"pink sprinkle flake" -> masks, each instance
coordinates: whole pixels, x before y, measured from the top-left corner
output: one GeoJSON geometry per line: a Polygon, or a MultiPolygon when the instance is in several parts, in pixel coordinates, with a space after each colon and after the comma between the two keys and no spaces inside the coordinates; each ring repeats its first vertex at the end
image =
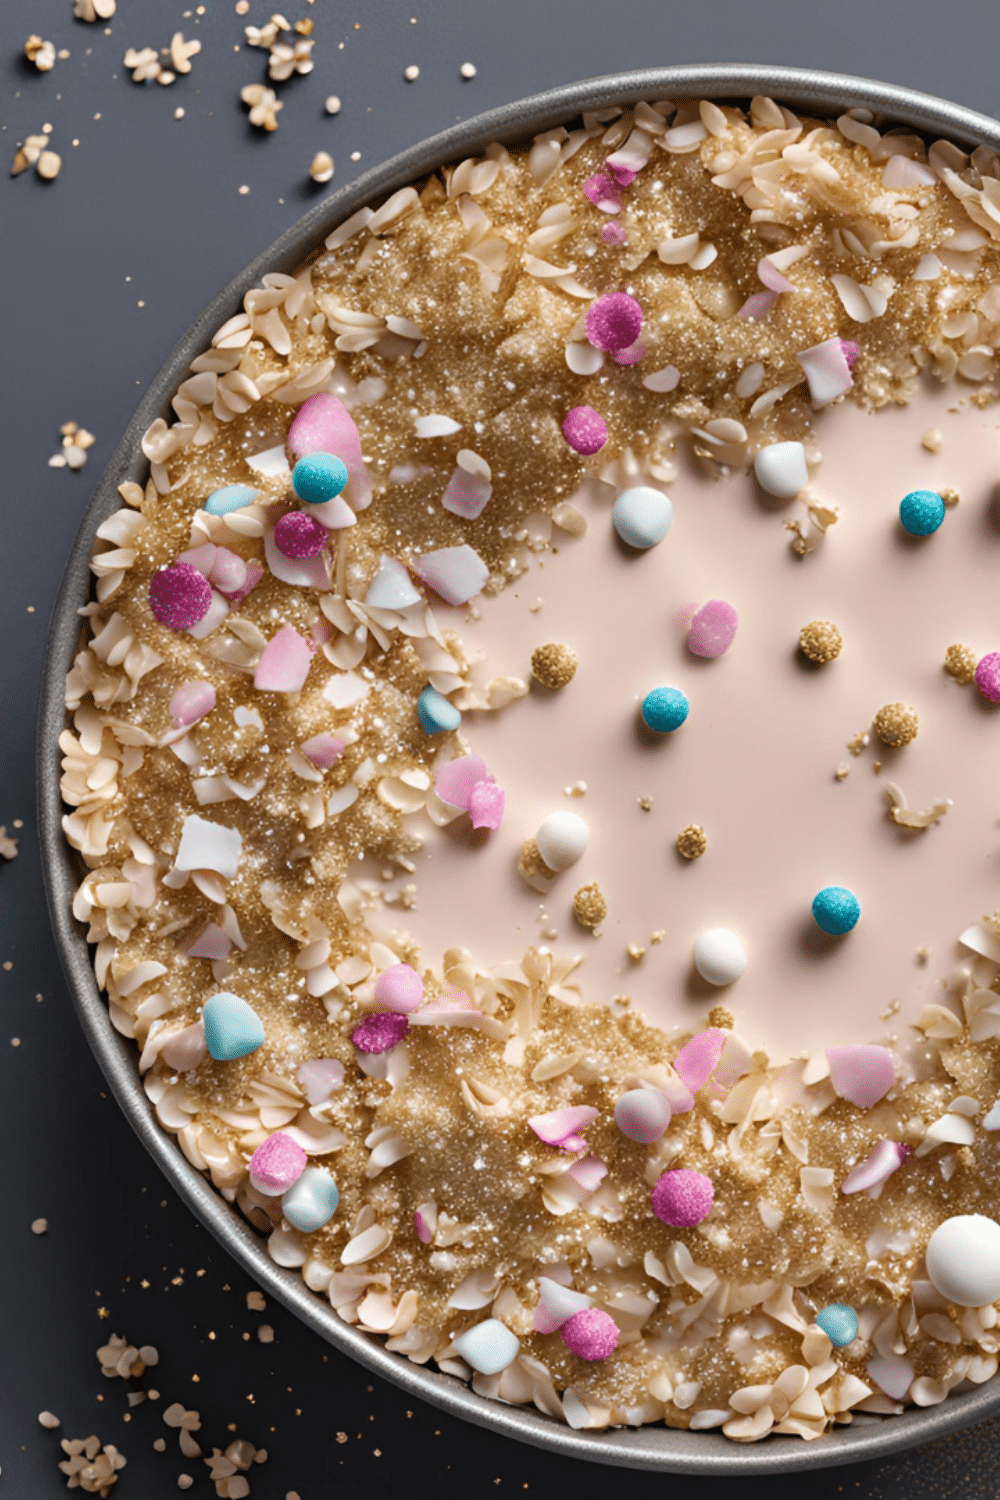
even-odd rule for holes
{"type": "Polygon", "coordinates": [[[661,1221],[672,1227],[692,1227],[700,1223],[707,1217],[713,1206],[714,1191],[711,1179],[699,1172],[682,1168],[665,1171],[660,1177],[651,1195],[652,1208],[661,1221]]]}
{"type": "Polygon", "coordinates": [[[186,562],[179,561],[153,575],[149,586],[150,607],[159,624],[176,631],[188,630],[205,618],[212,603],[212,589],[208,580],[197,568],[186,562]]]}
{"type": "Polygon", "coordinates": [[[624,229],[620,224],[608,222],[604,224],[600,231],[601,240],[606,245],[612,247],[620,247],[626,245],[627,237],[624,229]]]}
{"type": "Polygon", "coordinates": [[[257,665],[254,678],[254,686],[258,691],[273,692],[296,692],[301,690],[307,677],[313,654],[309,643],[290,625],[283,625],[267,645],[257,665]]]}
{"type": "Polygon", "coordinates": [[[377,1013],[369,1016],[354,1029],[351,1040],[358,1051],[368,1054],[380,1054],[390,1051],[403,1039],[409,1027],[409,1020],[405,1014],[395,1013],[377,1013]]]}
{"type": "Polygon", "coordinates": [[[415,1212],[414,1219],[415,1231],[419,1240],[425,1244],[430,1243],[433,1236],[433,1232],[419,1209],[415,1212]]]}
{"type": "Polygon", "coordinates": [[[589,1307],[574,1313],[562,1326],[560,1333],[563,1343],[571,1353],[588,1362],[596,1362],[606,1360],[617,1347],[619,1335],[617,1324],[609,1314],[596,1307],[589,1307]]]}
{"type": "Polygon", "coordinates": [[[688,647],[693,654],[703,658],[714,659],[724,654],[732,644],[738,627],[738,614],[732,605],[722,599],[713,599],[708,601],[697,610],[689,624],[688,647]]]}
{"type": "Polygon", "coordinates": [[[860,352],[860,347],[855,341],[840,339],[841,349],[848,367],[849,371],[852,371],[860,352]]]}
{"type": "Polygon", "coordinates": [[[837,1094],[860,1108],[869,1108],[885,1097],[895,1083],[896,1071],[895,1059],[891,1051],[885,1047],[870,1045],[854,1045],[827,1049],[831,1082],[837,1094]]]}
{"type": "Polygon", "coordinates": [[[260,581],[265,571],[258,562],[252,561],[246,564],[246,576],[242,586],[233,591],[222,590],[231,605],[237,605],[250,594],[260,581]]]}
{"type": "Polygon", "coordinates": [[[563,419],[562,430],[565,440],[574,451],[584,455],[593,455],[603,448],[607,440],[607,428],[603,417],[591,406],[578,406],[570,409],[563,419]]]}
{"type": "Polygon", "coordinates": [[[489,778],[489,772],[484,761],[477,755],[458,756],[439,768],[435,778],[435,790],[440,798],[454,807],[469,810],[471,793],[475,785],[489,778]]]}
{"type": "Polygon", "coordinates": [[[841,1192],[847,1195],[867,1190],[874,1198],[878,1197],[884,1184],[912,1153],[912,1148],[905,1144],[883,1139],[875,1145],[866,1158],[850,1171],[841,1186],[841,1192]]]}
{"type": "Polygon", "coordinates": [[[233,947],[232,941],[216,923],[209,923],[202,931],[186,951],[188,957],[208,959],[214,961],[219,961],[228,957],[233,947]]]}
{"type": "Polygon", "coordinates": [[[674,1060],[674,1069],[688,1089],[695,1092],[703,1087],[717,1067],[727,1035],[726,1031],[716,1028],[710,1028],[694,1036],[680,1051],[674,1060]]]}
{"type": "Polygon", "coordinates": [[[321,733],[302,743],[300,747],[301,751],[317,770],[326,770],[330,768],[345,748],[345,742],[329,733],[321,733]]]}
{"type": "Polygon", "coordinates": [[[770,290],[766,290],[751,295],[738,311],[737,316],[758,321],[763,320],[770,312],[777,300],[778,293],[770,290]]]}
{"type": "Polygon", "coordinates": [[[625,187],[631,185],[637,175],[637,170],[612,157],[605,162],[606,167],[620,186],[625,187]]]}
{"type": "Polygon", "coordinates": [[[570,1152],[586,1149],[587,1144],[580,1133],[598,1117],[598,1110],[591,1106],[576,1106],[561,1109],[528,1119],[529,1126],[542,1141],[570,1152]]]}
{"type": "Polygon", "coordinates": [[[267,1196],[281,1196],[298,1180],[308,1163],[306,1152],[291,1136],[282,1132],[275,1132],[254,1152],[249,1165],[249,1173],[252,1186],[259,1192],[267,1196]]]}
{"type": "Polygon", "coordinates": [[[291,511],[280,517],[274,528],[274,544],[284,556],[291,558],[310,558],[319,554],[326,543],[328,534],[326,528],[312,516],[302,511],[291,511]]]}
{"type": "Polygon", "coordinates": [[[338,1060],[331,1058],[313,1058],[300,1065],[297,1072],[297,1080],[304,1093],[309,1104],[316,1105],[325,1102],[333,1091],[342,1087],[344,1076],[344,1064],[338,1060]]]}
{"type": "Polygon", "coordinates": [[[180,685],[175,691],[170,700],[169,709],[174,725],[179,728],[193,725],[216,707],[216,692],[211,684],[200,681],[191,681],[180,685]]]}
{"type": "Polygon", "coordinates": [[[412,966],[405,963],[397,963],[380,973],[374,985],[374,997],[377,1010],[386,1013],[405,1013],[417,1011],[423,998],[424,986],[422,977],[412,966]]]}
{"type": "Polygon", "coordinates": [[[598,1188],[601,1182],[608,1172],[607,1165],[597,1157],[587,1156],[572,1163],[566,1174],[571,1177],[584,1192],[591,1194],[598,1188]]]}
{"type": "Polygon", "coordinates": [[[614,363],[624,366],[629,366],[639,363],[645,356],[647,349],[646,343],[640,339],[626,349],[610,352],[610,357],[614,363]]]}
{"type": "Polygon", "coordinates": [[[643,324],[643,314],[639,302],[627,293],[609,293],[592,302],[586,314],[586,331],[588,340],[592,346],[607,352],[613,352],[629,349],[638,340],[643,324]]]}
{"type": "Polygon", "coordinates": [[[764,286],[775,293],[792,292],[796,289],[793,285],[778,269],[766,255],[758,263],[758,276],[764,286]]]}
{"type": "Polygon", "coordinates": [[[603,212],[609,214],[618,214],[623,206],[623,198],[620,186],[611,175],[599,172],[588,178],[583,185],[583,192],[588,199],[603,212]]]}
{"type": "Polygon", "coordinates": [[[981,695],[989,701],[996,704],[1000,704],[1000,652],[992,652],[982,658],[976,669],[975,676],[975,681],[981,695]]]}
{"type": "Polygon", "coordinates": [[[499,828],[505,805],[505,793],[493,778],[475,783],[469,795],[468,809],[473,829],[486,828],[493,832],[499,828]]]}

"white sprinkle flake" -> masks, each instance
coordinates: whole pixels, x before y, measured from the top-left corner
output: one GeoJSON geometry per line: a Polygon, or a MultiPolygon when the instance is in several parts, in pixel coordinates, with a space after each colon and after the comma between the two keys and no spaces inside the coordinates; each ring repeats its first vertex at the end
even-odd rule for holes
{"type": "Polygon", "coordinates": [[[404,78],[409,82],[416,81],[420,74],[420,69],[416,64],[410,64],[404,70],[404,78]]]}
{"type": "Polygon", "coordinates": [[[320,183],[325,183],[331,180],[334,174],[334,162],[332,156],[323,150],[315,154],[309,169],[309,174],[313,181],[320,183]]]}
{"type": "Polygon", "coordinates": [[[471,80],[476,76],[477,72],[475,65],[470,62],[466,62],[461,65],[459,72],[462,78],[466,80],[471,80]]]}
{"type": "Polygon", "coordinates": [[[250,194],[250,189],[248,185],[241,185],[238,190],[239,194],[244,196],[250,194]]]}
{"type": "Polygon", "coordinates": [[[43,1410],[38,1415],[37,1420],[42,1427],[51,1430],[58,1429],[61,1425],[61,1421],[55,1414],[47,1410],[43,1410]]]}
{"type": "Polygon", "coordinates": [[[341,101],[339,97],[335,95],[330,95],[325,101],[325,112],[330,115],[335,115],[339,113],[341,109],[341,101]]]}
{"type": "Polygon", "coordinates": [[[242,837],[237,829],[213,823],[194,815],[185,818],[174,868],[179,871],[212,870],[227,878],[234,878],[237,874],[242,847],[242,837]]]}

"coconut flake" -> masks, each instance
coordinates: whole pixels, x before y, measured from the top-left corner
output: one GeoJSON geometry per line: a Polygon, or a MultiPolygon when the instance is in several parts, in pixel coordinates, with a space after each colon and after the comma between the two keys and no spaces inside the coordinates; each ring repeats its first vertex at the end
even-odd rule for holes
{"type": "Polygon", "coordinates": [[[282,444],[246,457],[245,462],[256,472],[267,478],[282,477],[289,475],[290,471],[284,444],[282,444]]]}
{"type": "Polygon", "coordinates": [[[451,435],[461,429],[461,424],[445,414],[433,413],[416,418],[415,425],[417,439],[428,439],[451,435]]]}
{"type": "Polygon", "coordinates": [[[237,829],[207,821],[196,815],[189,815],[184,821],[180,843],[173,868],[182,872],[208,870],[230,879],[236,877],[242,848],[242,837],[237,829]]]}
{"type": "Polygon", "coordinates": [[[350,708],[364,699],[370,690],[369,685],[354,670],[336,672],[329,678],[322,691],[324,696],[335,708],[342,709],[350,708]]]}
{"type": "Polygon", "coordinates": [[[457,457],[457,465],[451,476],[442,497],[442,508],[466,519],[476,519],[482,512],[492,495],[491,472],[489,464],[471,449],[461,449],[457,457]]]}
{"type": "Polygon", "coordinates": [[[421,595],[412,582],[403,563],[382,553],[377,571],[368,587],[364,603],[370,607],[396,611],[405,609],[421,601],[421,595]]]}
{"type": "Polygon", "coordinates": [[[835,337],[800,352],[797,356],[798,361],[805,372],[814,408],[821,409],[847,392],[854,384],[841,339],[835,337]]]}

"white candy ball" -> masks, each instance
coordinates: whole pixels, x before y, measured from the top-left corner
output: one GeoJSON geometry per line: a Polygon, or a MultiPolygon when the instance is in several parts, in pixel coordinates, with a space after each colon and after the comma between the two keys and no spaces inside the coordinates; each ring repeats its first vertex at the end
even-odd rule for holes
{"type": "Polygon", "coordinates": [[[756,455],[754,465],[757,479],[761,487],[772,496],[783,499],[793,499],[808,483],[808,472],[804,447],[801,442],[789,441],[764,446],[756,455]]]}
{"type": "Polygon", "coordinates": [[[645,550],[660,542],[666,535],[671,526],[673,509],[670,499],[659,491],[647,486],[636,486],[625,490],[617,497],[612,510],[612,522],[617,533],[626,544],[637,549],[645,550]]]}
{"type": "Polygon", "coordinates": [[[614,1114],[616,1123],[622,1134],[632,1141],[644,1144],[651,1144],[661,1138],[669,1126],[671,1118],[671,1107],[666,1095],[658,1088],[637,1088],[624,1093],[616,1103],[614,1114]]]}
{"type": "Polygon", "coordinates": [[[929,1278],[938,1292],[950,1302],[965,1307],[980,1307],[1000,1300],[1000,1223],[983,1215],[973,1214],[949,1217],[934,1232],[927,1247],[926,1261],[929,1278]]]}
{"type": "Polygon", "coordinates": [[[747,958],[741,943],[734,933],[724,928],[712,928],[700,934],[694,944],[694,964],[699,974],[709,983],[719,986],[731,984],[742,976],[747,966],[747,958]]]}
{"type": "Polygon", "coordinates": [[[521,1342],[500,1320],[491,1318],[467,1330],[453,1340],[454,1350],[477,1372],[484,1375],[494,1375],[506,1368],[518,1354],[521,1342]]]}
{"type": "Polygon", "coordinates": [[[587,823],[577,815],[566,812],[559,812],[547,816],[540,825],[535,836],[536,845],[543,861],[553,871],[560,872],[568,868],[582,857],[589,844],[589,829],[587,823]]]}

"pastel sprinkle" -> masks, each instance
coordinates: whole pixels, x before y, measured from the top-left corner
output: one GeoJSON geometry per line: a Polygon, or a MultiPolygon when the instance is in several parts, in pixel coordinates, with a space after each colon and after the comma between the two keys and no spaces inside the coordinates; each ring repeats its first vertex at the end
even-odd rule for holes
{"type": "Polygon", "coordinates": [[[177,631],[190,629],[206,616],[212,603],[212,588],[206,577],[190,563],[180,561],[155,573],[150,582],[149,590],[150,606],[155,617],[160,624],[177,631]]]}
{"type": "Polygon", "coordinates": [[[738,614],[734,607],[725,600],[711,599],[697,610],[690,623],[688,637],[688,648],[694,654],[703,658],[714,659],[725,653],[734,640],[738,625],[738,614]]]}
{"type": "Polygon", "coordinates": [[[570,409],[563,420],[562,429],[565,440],[573,450],[586,456],[595,454],[603,448],[607,440],[607,429],[604,419],[596,410],[589,406],[578,406],[570,409]]]}
{"type": "Polygon", "coordinates": [[[908,534],[919,537],[928,536],[937,531],[945,519],[946,509],[945,502],[939,493],[928,490],[915,490],[904,496],[899,505],[899,515],[902,526],[908,534]]]}
{"type": "Polygon", "coordinates": [[[713,1206],[714,1192],[711,1180],[700,1172],[682,1168],[665,1171],[660,1177],[651,1195],[653,1211],[662,1222],[673,1227],[692,1227],[700,1223],[707,1217],[713,1206]]]}
{"type": "Polygon", "coordinates": [[[684,724],[689,714],[689,702],[685,694],[676,687],[667,686],[651,690],[644,698],[641,707],[642,718],[646,725],[655,732],[664,734],[674,732],[684,724]]]}
{"type": "Polygon", "coordinates": [[[860,917],[860,904],[854,894],[847,888],[839,886],[830,886],[819,891],[812,901],[812,914],[818,926],[825,932],[831,935],[844,935],[855,927],[860,917]]]}
{"type": "Polygon", "coordinates": [[[837,1094],[860,1108],[869,1108],[886,1096],[894,1085],[896,1076],[896,1063],[892,1052],[886,1047],[862,1044],[830,1048],[826,1052],[830,1068],[830,1081],[837,1094]]]}
{"type": "Polygon", "coordinates": [[[617,223],[609,222],[601,226],[600,236],[603,243],[610,247],[621,247],[626,243],[627,237],[624,228],[617,223]]]}
{"type": "Polygon", "coordinates": [[[307,1166],[308,1159],[304,1150],[291,1136],[279,1131],[273,1134],[255,1150],[249,1164],[250,1184],[264,1196],[281,1196],[295,1183],[307,1166]]]}
{"type": "Polygon", "coordinates": [[[282,1214],[294,1228],[304,1233],[310,1233],[319,1229],[331,1219],[339,1204],[339,1192],[329,1173],[317,1167],[307,1167],[281,1200],[282,1214]]]}
{"type": "Polygon", "coordinates": [[[180,685],[171,696],[169,709],[174,725],[178,727],[184,727],[192,725],[214,709],[217,701],[215,688],[209,683],[202,681],[191,681],[180,685]]]}
{"type": "Polygon", "coordinates": [[[637,300],[628,293],[608,293],[591,303],[586,315],[586,329],[588,341],[596,348],[609,352],[626,349],[637,341],[643,325],[643,315],[641,307],[637,300]]]}
{"type": "Polygon", "coordinates": [[[313,1105],[325,1102],[333,1091],[342,1086],[344,1077],[344,1064],[338,1060],[331,1058],[314,1058],[306,1061],[298,1068],[296,1076],[309,1104],[313,1105]]]}
{"type": "Polygon", "coordinates": [[[672,503],[668,497],[649,486],[633,486],[619,494],[612,509],[612,523],[621,540],[636,550],[647,550],[661,541],[669,532],[673,516],[672,503]]]}
{"type": "Polygon", "coordinates": [[[623,206],[623,198],[620,186],[613,176],[605,172],[597,172],[583,182],[583,194],[603,212],[609,214],[618,214],[623,206]]]}
{"type": "Polygon", "coordinates": [[[537,1136],[544,1142],[570,1152],[574,1152],[586,1149],[587,1143],[580,1133],[598,1117],[598,1110],[591,1106],[571,1106],[529,1118],[527,1123],[537,1136]]]}
{"type": "Polygon", "coordinates": [[[453,1348],[458,1355],[480,1375],[496,1375],[512,1363],[520,1350],[520,1341],[499,1319],[491,1318],[474,1326],[453,1339],[453,1348]]]}
{"type": "Polygon", "coordinates": [[[485,828],[495,831],[499,828],[505,805],[505,793],[495,780],[491,778],[476,783],[470,791],[468,809],[472,825],[474,829],[485,828]]]}
{"type": "Polygon", "coordinates": [[[341,459],[330,453],[316,451],[298,458],[292,473],[292,485],[297,496],[308,504],[323,504],[340,494],[348,482],[348,471],[341,459]]]}
{"type": "Polygon", "coordinates": [[[254,676],[254,686],[258,691],[286,693],[300,691],[304,685],[312,659],[313,653],[308,642],[290,625],[286,624],[274,635],[265,648],[257,665],[254,676]]]}
{"type": "Polygon", "coordinates": [[[222,487],[211,494],[206,501],[204,507],[205,511],[216,516],[221,516],[246,507],[254,503],[259,496],[259,492],[248,486],[239,483],[222,487]]]}
{"type": "Polygon", "coordinates": [[[206,1045],[210,1056],[217,1061],[231,1061],[250,1054],[259,1049],[265,1041],[265,1029],[260,1018],[250,1005],[238,996],[228,992],[218,992],[206,1001],[203,1010],[206,1045]]]}
{"type": "Polygon", "coordinates": [[[870,1192],[874,1198],[888,1179],[913,1152],[910,1146],[883,1138],[875,1145],[862,1162],[858,1163],[848,1174],[841,1185],[841,1192],[846,1195],[862,1191],[870,1192]]]}
{"type": "Polygon", "coordinates": [[[379,1054],[389,1051],[403,1039],[409,1027],[409,1021],[405,1014],[387,1012],[370,1015],[356,1027],[352,1034],[352,1042],[359,1051],[369,1054],[379,1054]]]}
{"type": "Polygon", "coordinates": [[[291,511],[280,517],[274,528],[274,541],[277,548],[284,556],[292,558],[306,558],[315,556],[322,551],[328,536],[327,529],[313,517],[301,511],[291,511]]]}
{"type": "Polygon", "coordinates": [[[435,790],[441,799],[453,806],[468,810],[472,791],[477,783],[487,780],[489,773],[485,763],[480,757],[472,755],[457,756],[439,768],[435,777],[435,790]]]}
{"type": "Polygon", "coordinates": [[[417,702],[417,713],[421,726],[428,735],[456,730],[461,722],[461,713],[446,697],[433,687],[427,686],[422,691],[417,702]]]}
{"type": "Polygon", "coordinates": [[[816,1317],[816,1324],[827,1336],[835,1347],[842,1348],[852,1343],[857,1336],[859,1327],[858,1317],[853,1308],[844,1304],[831,1304],[822,1310],[816,1317]]]}
{"type": "Polygon", "coordinates": [[[331,734],[325,732],[310,738],[300,746],[301,751],[318,770],[326,770],[330,768],[345,748],[345,741],[331,734]]]}
{"type": "Polygon", "coordinates": [[[377,1010],[384,1012],[406,1013],[418,1010],[424,994],[424,984],[421,975],[409,964],[397,963],[382,972],[375,982],[374,997],[377,1010]]]}
{"type": "Polygon", "coordinates": [[[674,1060],[674,1069],[687,1088],[696,1093],[709,1079],[718,1065],[726,1039],[727,1033],[719,1028],[709,1028],[692,1037],[680,1050],[674,1060]]]}
{"type": "Polygon", "coordinates": [[[975,671],[975,682],[982,696],[992,703],[1000,704],[1000,652],[991,652],[982,658],[975,671]]]}
{"type": "Polygon", "coordinates": [[[571,1353],[588,1362],[597,1362],[608,1358],[617,1347],[619,1335],[618,1326],[610,1315],[601,1309],[590,1306],[575,1313],[561,1327],[560,1336],[565,1346],[571,1353]]]}

